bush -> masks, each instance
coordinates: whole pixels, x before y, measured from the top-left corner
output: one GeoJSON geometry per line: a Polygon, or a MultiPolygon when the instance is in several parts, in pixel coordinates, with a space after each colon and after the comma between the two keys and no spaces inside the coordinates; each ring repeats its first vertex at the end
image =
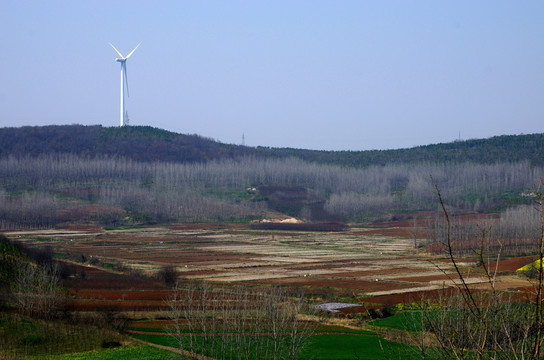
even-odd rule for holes
{"type": "Polygon", "coordinates": [[[172,265],[164,265],[159,271],[157,275],[159,279],[169,286],[173,286],[176,282],[178,276],[176,268],[172,265]]]}
{"type": "Polygon", "coordinates": [[[105,349],[120,347],[121,345],[121,343],[117,341],[103,341],[101,345],[102,348],[107,348],[105,349]]]}

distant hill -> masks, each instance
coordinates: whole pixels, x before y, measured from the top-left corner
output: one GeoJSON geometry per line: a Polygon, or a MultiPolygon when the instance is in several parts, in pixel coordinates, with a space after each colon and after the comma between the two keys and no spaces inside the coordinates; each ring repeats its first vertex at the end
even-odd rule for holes
{"type": "Polygon", "coordinates": [[[271,158],[295,157],[312,162],[358,167],[377,165],[426,162],[435,163],[451,162],[456,163],[468,161],[479,163],[487,163],[529,161],[533,165],[544,165],[544,134],[516,135],[495,136],[491,138],[421,146],[407,149],[359,151],[325,151],[284,148],[252,147],[226,144],[196,135],[184,135],[146,126],[108,127],[98,126],[67,125],[63,126],[52,126],[9,128],[0,128],[0,158],[11,155],[32,157],[50,153],[67,153],[92,157],[98,156],[115,157],[122,157],[139,161],[190,162],[204,162],[217,159],[230,159],[248,156],[271,158]]]}
{"type": "Polygon", "coordinates": [[[253,151],[249,148],[224,144],[196,135],[184,135],[150,127],[135,126],[117,127],[68,125],[64,126],[54,126],[7,128],[0,129],[0,156],[14,155],[21,156],[35,156],[52,153],[67,153],[92,157],[101,155],[111,157],[122,157],[140,161],[193,162],[199,162],[222,158],[232,158],[246,155],[253,151]]]}
{"type": "Polygon", "coordinates": [[[301,158],[308,161],[357,167],[364,167],[374,165],[378,165],[427,162],[432,163],[452,163],[471,162],[483,164],[491,164],[501,162],[510,162],[529,161],[531,165],[540,166],[544,165],[544,134],[531,134],[529,135],[509,135],[497,136],[486,139],[478,139],[421,146],[406,149],[386,150],[352,151],[319,151],[295,149],[269,149],[274,156],[291,156],[301,158]]]}

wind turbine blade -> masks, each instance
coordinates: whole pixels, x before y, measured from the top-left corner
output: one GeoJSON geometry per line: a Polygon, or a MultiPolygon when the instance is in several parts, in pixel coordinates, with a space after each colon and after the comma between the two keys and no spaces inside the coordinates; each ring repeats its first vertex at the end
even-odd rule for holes
{"type": "Polygon", "coordinates": [[[135,51],[141,44],[141,41],[126,57],[127,60],[135,51]]]}
{"type": "Polygon", "coordinates": [[[123,59],[123,55],[110,43],[109,43],[112,48],[117,52],[121,59],[122,57],[123,59]]]}
{"type": "Polygon", "coordinates": [[[127,95],[128,98],[129,96],[128,79],[127,73],[126,62],[122,62],[124,69],[125,84],[127,95]]]}

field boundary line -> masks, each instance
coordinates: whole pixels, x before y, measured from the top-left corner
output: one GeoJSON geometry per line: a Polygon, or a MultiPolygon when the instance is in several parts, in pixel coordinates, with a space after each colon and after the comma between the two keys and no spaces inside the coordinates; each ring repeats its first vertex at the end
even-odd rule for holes
{"type": "MultiPolygon", "coordinates": [[[[368,336],[372,337],[380,335],[378,333],[374,334],[359,333],[353,332],[344,332],[327,331],[323,332],[316,332],[311,334],[312,336],[329,335],[347,335],[368,336]]],[[[247,333],[233,332],[224,334],[223,333],[219,333],[205,334],[208,336],[221,336],[225,335],[230,336],[238,335],[259,336],[270,336],[275,334],[271,332],[257,333],[247,333]]],[[[172,333],[162,332],[145,331],[135,330],[127,330],[127,334],[142,335],[151,335],[168,336],[172,336],[172,333]]],[[[182,335],[187,336],[200,336],[205,335],[200,333],[182,333],[182,335]]],[[[141,341],[143,340],[135,339],[141,341]]]]}
{"type": "Polygon", "coordinates": [[[176,348],[163,345],[156,344],[146,341],[131,337],[131,339],[132,339],[140,343],[151,346],[161,349],[166,350],[180,354],[183,354],[192,358],[199,360],[215,360],[215,359],[187,351],[188,350],[181,350],[176,348]]]}

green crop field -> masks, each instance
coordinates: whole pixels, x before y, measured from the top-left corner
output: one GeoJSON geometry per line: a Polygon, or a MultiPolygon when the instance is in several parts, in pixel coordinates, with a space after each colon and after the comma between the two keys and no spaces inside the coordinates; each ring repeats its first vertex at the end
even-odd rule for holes
{"type": "Polygon", "coordinates": [[[88,352],[63,355],[57,355],[29,357],[26,359],[63,360],[126,360],[130,359],[147,360],[169,360],[178,358],[179,355],[169,351],[156,348],[152,346],[144,345],[140,345],[138,346],[134,346],[94,351],[88,352]]]}
{"type": "Polygon", "coordinates": [[[392,316],[375,320],[369,323],[375,326],[391,328],[400,330],[415,331],[420,331],[422,327],[421,325],[422,319],[422,311],[403,311],[405,312],[400,312],[392,316]]]}
{"type": "MultiPolygon", "coordinates": [[[[389,341],[375,335],[357,334],[322,334],[310,336],[306,346],[299,356],[299,360],[373,360],[393,358],[412,359],[418,359],[417,353],[411,347],[401,344],[389,341]]],[[[135,338],[161,345],[174,347],[177,345],[176,340],[171,336],[143,334],[134,334],[135,338]]]]}
{"type": "Polygon", "coordinates": [[[353,335],[344,335],[315,335],[311,337],[308,347],[302,351],[300,359],[309,360],[355,360],[357,359],[362,360],[389,359],[393,358],[404,359],[418,358],[416,353],[408,346],[397,343],[391,342],[377,336],[353,335]]]}

